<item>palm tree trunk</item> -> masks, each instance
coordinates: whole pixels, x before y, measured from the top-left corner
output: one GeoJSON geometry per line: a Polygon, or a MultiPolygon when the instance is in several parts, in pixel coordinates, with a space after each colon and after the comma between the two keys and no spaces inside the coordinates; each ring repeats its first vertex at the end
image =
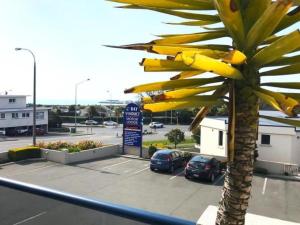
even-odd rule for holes
{"type": "Polygon", "coordinates": [[[244,73],[245,81],[240,81],[236,82],[235,91],[237,97],[235,106],[236,108],[236,117],[235,140],[234,144],[235,148],[233,161],[227,163],[227,167],[221,201],[219,203],[219,207],[216,220],[216,225],[241,225],[245,224],[245,216],[250,197],[251,185],[253,175],[254,153],[257,136],[258,118],[258,100],[249,87],[256,85],[259,81],[256,71],[252,71],[248,68],[244,68],[244,73]]]}

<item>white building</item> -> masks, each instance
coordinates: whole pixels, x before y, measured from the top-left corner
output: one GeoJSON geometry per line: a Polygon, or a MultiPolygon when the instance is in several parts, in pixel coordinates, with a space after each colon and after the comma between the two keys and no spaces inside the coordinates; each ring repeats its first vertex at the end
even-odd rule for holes
{"type": "MultiPolygon", "coordinates": [[[[26,107],[26,95],[0,95],[0,134],[10,134],[14,133],[16,129],[25,129],[32,128],[33,122],[33,107],[26,107]]],[[[48,108],[41,107],[37,107],[36,114],[36,126],[43,129],[48,130],[48,108]]]]}
{"type": "MultiPolygon", "coordinates": [[[[257,146],[258,153],[259,155],[257,159],[262,162],[269,163],[284,165],[289,165],[296,164],[292,166],[300,167],[300,128],[287,125],[260,118],[259,123],[257,146]]],[[[200,125],[200,153],[204,155],[212,155],[222,159],[227,159],[228,152],[227,149],[227,137],[228,119],[224,117],[210,117],[203,119],[200,125]]],[[[272,111],[261,111],[259,114],[280,117],[284,117],[283,113],[272,111]]]]}

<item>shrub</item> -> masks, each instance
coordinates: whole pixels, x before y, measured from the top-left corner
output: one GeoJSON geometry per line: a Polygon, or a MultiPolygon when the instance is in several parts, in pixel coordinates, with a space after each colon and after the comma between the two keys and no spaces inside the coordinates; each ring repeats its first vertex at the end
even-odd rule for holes
{"type": "Polygon", "coordinates": [[[78,142],[75,146],[79,148],[80,150],[84,150],[96,148],[101,147],[103,146],[102,142],[98,142],[90,140],[86,140],[78,142]]]}
{"type": "Polygon", "coordinates": [[[92,149],[95,148],[102,147],[104,143],[90,140],[84,140],[86,141],[81,141],[75,144],[63,141],[51,142],[47,143],[43,142],[39,142],[37,145],[41,148],[57,150],[68,149],[68,152],[78,152],[82,150],[92,149]]]}
{"type": "Polygon", "coordinates": [[[157,147],[156,147],[152,145],[150,145],[148,149],[149,158],[150,156],[151,158],[156,151],[157,151],[157,147]]]}
{"type": "Polygon", "coordinates": [[[172,129],[171,131],[166,134],[165,135],[172,144],[173,142],[175,146],[175,150],[177,145],[178,144],[183,141],[185,140],[184,131],[183,133],[180,129],[176,128],[177,129],[172,129]]]}
{"type": "Polygon", "coordinates": [[[41,156],[41,152],[39,147],[21,147],[23,148],[18,148],[10,149],[8,153],[8,156],[11,161],[17,161],[32,158],[40,158],[41,156]]]}
{"type": "Polygon", "coordinates": [[[186,162],[190,160],[192,157],[192,153],[191,152],[183,151],[182,154],[183,157],[186,162]]]}

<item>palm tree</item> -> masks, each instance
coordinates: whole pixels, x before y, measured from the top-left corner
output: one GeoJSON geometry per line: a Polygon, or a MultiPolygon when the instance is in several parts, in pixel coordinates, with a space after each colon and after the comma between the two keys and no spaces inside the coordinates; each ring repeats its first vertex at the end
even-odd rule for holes
{"type": "Polygon", "coordinates": [[[180,72],[168,81],[139,85],[125,90],[125,93],[153,93],[143,99],[143,110],[155,112],[193,107],[202,107],[189,128],[194,131],[213,105],[226,103],[229,114],[228,147],[228,160],[224,186],[216,220],[217,225],[244,224],[245,216],[250,196],[251,185],[253,174],[254,153],[257,134],[259,116],[271,120],[296,126],[300,126],[300,122],[293,119],[279,118],[259,115],[259,101],[263,101],[277,110],[282,111],[290,117],[295,117],[299,108],[300,93],[286,92],[276,92],[268,87],[295,89],[300,89],[300,82],[266,82],[265,77],[295,74],[300,72],[300,38],[300,30],[279,32],[298,22],[300,18],[300,0],[153,0],[110,0],[124,4],[118,7],[130,9],[145,9],[188,19],[188,21],[170,24],[200,27],[200,32],[189,34],[180,34],[160,35],[158,39],[146,43],[121,46],[112,46],[126,49],[143,50],[167,57],[159,59],[143,59],[141,64],[146,72],[166,72],[175,71],[180,72]],[[211,44],[202,44],[203,41],[218,39],[224,37],[231,38],[231,45],[218,44],[218,40],[211,44]],[[215,75],[208,78],[203,78],[206,71],[215,75]]]}

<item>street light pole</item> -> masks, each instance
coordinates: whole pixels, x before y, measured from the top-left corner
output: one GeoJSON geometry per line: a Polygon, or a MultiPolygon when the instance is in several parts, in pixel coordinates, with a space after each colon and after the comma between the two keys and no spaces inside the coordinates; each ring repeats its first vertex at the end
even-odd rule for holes
{"type": "Polygon", "coordinates": [[[36,146],[36,61],[34,53],[29,49],[23,48],[15,48],[16,51],[24,50],[29,52],[32,56],[34,61],[34,69],[33,86],[33,129],[32,133],[33,141],[33,146],[36,146]]]}
{"type": "Polygon", "coordinates": [[[78,85],[79,85],[90,80],[89,78],[86,79],[75,84],[75,104],[74,111],[75,109],[74,118],[75,122],[74,120],[75,126],[75,134],[77,131],[77,93],[78,85]]]}
{"type": "Polygon", "coordinates": [[[110,121],[112,121],[112,95],[110,90],[107,90],[107,94],[108,92],[110,96],[110,108],[111,106],[110,113],[110,121]]]}

